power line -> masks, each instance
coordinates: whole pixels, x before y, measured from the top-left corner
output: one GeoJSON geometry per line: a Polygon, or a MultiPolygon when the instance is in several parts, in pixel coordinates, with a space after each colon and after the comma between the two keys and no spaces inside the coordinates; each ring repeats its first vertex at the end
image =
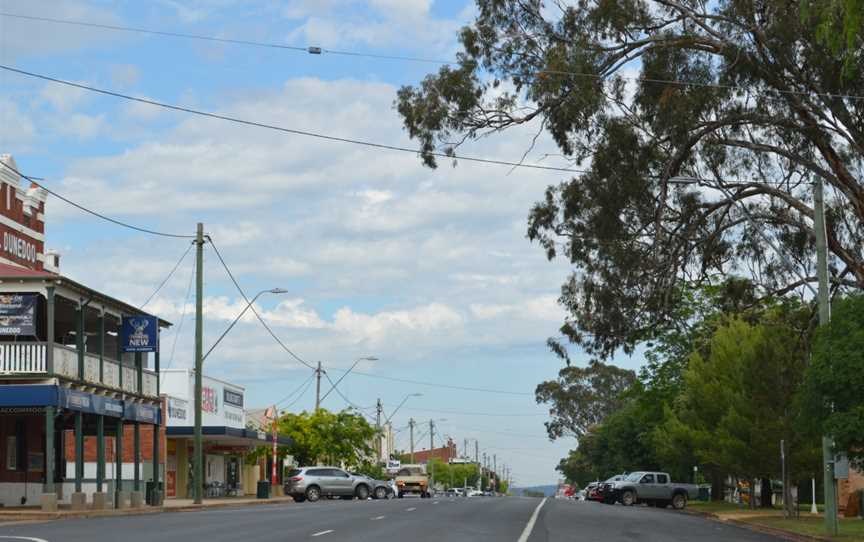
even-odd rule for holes
{"type": "Polygon", "coordinates": [[[71,200],[48,188],[34,177],[26,176],[15,168],[0,160],[0,162],[3,166],[23,178],[38,186],[50,194],[80,210],[104,220],[126,228],[140,232],[158,236],[177,238],[184,238],[191,239],[195,237],[194,235],[184,235],[161,232],[132,225],[107,216],[86,207],[71,200]]]}
{"type": "Polygon", "coordinates": [[[182,309],[181,316],[177,331],[175,333],[174,340],[172,345],[171,354],[166,369],[171,367],[173,363],[175,353],[178,340],[183,328],[186,314],[186,306],[187,308],[191,296],[192,286],[195,276],[195,268],[193,265],[192,267],[186,293],[182,309]]]}
{"type": "MultiPolygon", "coordinates": [[[[278,406],[288,400],[304,387],[310,384],[315,375],[314,376],[314,372],[308,379],[304,381],[301,385],[279,401],[273,404],[274,406],[278,406]]],[[[301,395],[302,397],[302,392],[301,395]]]]}
{"type": "Polygon", "coordinates": [[[286,409],[290,408],[302,399],[310,388],[312,384],[311,378],[307,383],[306,387],[305,387],[295,399],[282,408],[286,409]]]}
{"type": "Polygon", "coordinates": [[[347,404],[357,410],[358,413],[367,418],[374,421],[373,417],[363,412],[363,408],[354,403],[344,395],[334,383],[325,370],[323,373],[325,377],[332,386],[331,390],[336,392],[347,404]]]}
{"type": "Polygon", "coordinates": [[[103,29],[107,30],[140,33],[170,37],[182,38],[224,43],[292,50],[307,52],[307,48],[257,41],[216,37],[204,35],[155,30],[137,27],[103,24],[77,20],[61,19],[4,12],[0,12],[0,16],[28,20],[103,29]]]}
{"type": "Polygon", "coordinates": [[[234,276],[218,249],[213,241],[211,236],[207,235],[209,242],[231,281],[246,302],[258,320],[276,342],[289,354],[296,360],[307,367],[314,370],[315,367],[301,358],[285,345],[265,321],[254,307],[234,276]]]}
{"type": "MultiPolygon", "coordinates": [[[[361,372],[356,370],[351,373],[371,378],[375,378],[392,381],[434,387],[464,391],[510,395],[525,396],[532,396],[535,394],[528,392],[521,392],[504,390],[450,385],[431,382],[413,380],[374,374],[361,372]]],[[[340,369],[330,369],[334,371],[345,371],[340,369]]]]}
{"type": "MultiPolygon", "coordinates": [[[[326,54],[364,58],[443,65],[458,65],[460,61],[391,54],[382,54],[359,51],[350,51],[324,48],[317,46],[292,46],[271,42],[225,38],[203,35],[156,30],[144,28],[104,24],[77,20],[61,19],[4,12],[0,12],[0,16],[27,20],[96,28],[115,31],[131,32],[163,36],[278,49],[317,55],[326,54]]],[[[734,90],[749,91],[749,87],[737,85],[645,77],[627,76],[616,74],[620,79],[643,83],[688,86],[726,90],[734,90]]],[[[502,75],[514,77],[535,77],[545,75],[556,75],[604,80],[608,79],[609,75],[565,70],[543,69],[528,73],[510,72],[503,71],[502,75]]],[[[765,89],[766,91],[784,95],[811,96],[833,99],[864,100],[864,96],[858,95],[774,89],[765,89]]]]}
{"type": "Polygon", "coordinates": [[[170,279],[181,264],[185,258],[189,253],[194,243],[190,243],[189,247],[186,250],[169,273],[156,289],[145,301],[139,308],[143,310],[146,306],[158,293],[170,279]]]}
{"type": "MultiPolygon", "coordinates": [[[[209,118],[296,135],[386,150],[418,154],[422,151],[417,149],[350,138],[341,137],[269,124],[190,108],[124,94],[117,92],[35,73],[0,64],[0,69],[21,75],[126,100],[209,118]]],[[[428,155],[440,158],[531,169],[562,172],[587,173],[587,170],[531,164],[501,160],[459,155],[452,155],[442,152],[429,152],[428,155]]]]}
{"type": "Polygon", "coordinates": [[[469,412],[448,410],[432,409],[409,407],[403,407],[405,410],[455,415],[478,416],[505,417],[545,417],[548,415],[537,413],[533,414],[521,413],[522,414],[514,413],[498,413],[476,412],[469,412]]]}

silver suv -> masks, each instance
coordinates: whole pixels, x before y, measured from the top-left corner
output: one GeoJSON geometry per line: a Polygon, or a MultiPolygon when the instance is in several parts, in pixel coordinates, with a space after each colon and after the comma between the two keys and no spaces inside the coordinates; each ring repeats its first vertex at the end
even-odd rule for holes
{"type": "Polygon", "coordinates": [[[318,466],[314,467],[301,467],[290,472],[284,485],[285,495],[291,495],[296,502],[302,502],[308,500],[313,503],[323,497],[340,497],[344,499],[352,499],[356,497],[364,501],[370,496],[371,488],[367,480],[353,476],[340,468],[332,467],[318,466]]]}

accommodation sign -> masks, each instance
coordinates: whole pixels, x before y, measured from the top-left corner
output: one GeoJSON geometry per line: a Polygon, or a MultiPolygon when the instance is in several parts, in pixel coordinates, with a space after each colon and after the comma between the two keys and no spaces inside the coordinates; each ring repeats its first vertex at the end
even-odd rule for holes
{"type": "Polygon", "coordinates": [[[122,331],[121,335],[122,349],[125,352],[156,352],[158,349],[158,322],[156,317],[150,316],[124,316],[122,322],[122,331]]]}
{"type": "Polygon", "coordinates": [[[37,295],[33,294],[0,294],[0,335],[36,335],[35,319],[37,300],[37,295]]]}

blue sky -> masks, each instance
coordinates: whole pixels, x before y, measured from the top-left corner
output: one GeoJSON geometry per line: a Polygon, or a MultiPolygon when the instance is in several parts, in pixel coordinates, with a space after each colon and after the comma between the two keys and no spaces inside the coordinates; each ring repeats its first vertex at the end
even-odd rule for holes
{"type": "MultiPolygon", "coordinates": [[[[543,345],[564,318],[554,300],[569,269],[563,262],[547,262],[542,251],[524,238],[529,207],[564,174],[466,163],[429,170],[414,156],[315,140],[174,113],[0,72],[0,153],[12,153],[25,174],[47,178],[46,184],[80,203],[135,224],[168,232],[191,233],[202,220],[246,291],[285,287],[288,295],[262,297],[259,306],[276,333],[303,358],[339,370],[361,356],[377,356],[379,361],[362,364],[363,372],[455,385],[510,390],[527,395],[488,394],[397,383],[358,375],[348,376],[339,387],[353,403],[369,408],[380,397],[390,412],[407,393],[420,392],[395,417],[396,426],[438,418],[440,432],[457,440],[479,439],[481,450],[510,465],[519,484],[551,483],[557,479],[554,467],[574,441],[549,442],[544,436],[545,411],[530,396],[538,382],[554,377],[562,364],[543,345]]],[[[392,106],[398,87],[417,82],[436,65],[222,44],[77,27],[0,17],[0,60],[3,64],[131,94],[282,126],[412,147],[392,106]]],[[[474,15],[471,2],[419,0],[315,0],[242,2],[229,0],[59,1],[0,0],[0,11],[284,44],[431,58],[452,58],[457,48],[456,31],[474,15]]],[[[147,236],[106,224],[49,197],[46,214],[47,246],[63,253],[62,273],[135,304],[144,301],[187,248],[185,241],[147,236]]],[[[291,360],[252,319],[244,319],[207,361],[206,372],[246,386],[248,402],[264,406],[281,398],[308,378],[309,370],[291,360]]],[[[192,262],[188,257],[149,308],[178,325],[163,337],[163,355],[175,368],[192,364],[191,299],[183,315],[192,262]]],[[[244,306],[211,252],[206,253],[205,345],[213,341],[244,306]]],[[[518,161],[533,126],[467,145],[465,154],[518,161]]],[[[555,150],[550,141],[541,139],[529,162],[555,150]]],[[[310,408],[314,400],[310,389],[292,408],[310,408]]],[[[345,403],[333,393],[323,406],[340,409],[345,403]]],[[[636,369],[642,359],[620,358],[618,364],[636,369]]]]}

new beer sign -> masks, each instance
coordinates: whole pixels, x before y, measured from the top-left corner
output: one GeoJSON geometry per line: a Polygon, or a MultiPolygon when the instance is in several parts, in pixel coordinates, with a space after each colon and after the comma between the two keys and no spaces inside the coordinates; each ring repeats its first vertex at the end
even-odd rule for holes
{"type": "Polygon", "coordinates": [[[122,322],[122,331],[121,335],[122,345],[123,352],[156,352],[158,349],[158,322],[156,317],[148,316],[124,316],[122,322]]]}

